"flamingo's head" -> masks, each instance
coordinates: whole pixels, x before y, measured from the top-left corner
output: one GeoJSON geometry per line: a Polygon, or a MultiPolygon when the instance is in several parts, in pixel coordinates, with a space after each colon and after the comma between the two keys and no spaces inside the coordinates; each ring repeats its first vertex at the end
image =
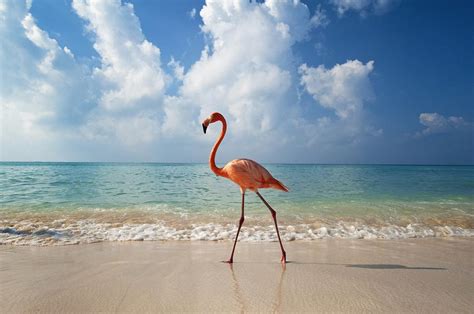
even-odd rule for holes
{"type": "Polygon", "coordinates": [[[216,112],[213,112],[211,115],[202,122],[202,126],[205,134],[208,127],[210,123],[211,124],[215,122],[220,121],[224,118],[223,117],[220,113],[216,112]]]}

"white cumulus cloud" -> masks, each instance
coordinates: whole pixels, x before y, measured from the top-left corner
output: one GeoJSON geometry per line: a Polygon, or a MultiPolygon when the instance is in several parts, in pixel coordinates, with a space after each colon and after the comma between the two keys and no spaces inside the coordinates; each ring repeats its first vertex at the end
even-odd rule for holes
{"type": "Polygon", "coordinates": [[[318,144],[325,145],[327,155],[339,144],[357,144],[364,135],[380,135],[382,131],[371,126],[364,107],[374,96],[368,75],[373,71],[373,60],[365,64],[355,60],[331,68],[302,66],[292,53],[295,43],[307,40],[310,29],[325,27],[330,22],[320,5],[312,17],[306,5],[297,0],[268,0],[264,2],[250,2],[246,0],[207,0],[199,13],[205,44],[199,59],[185,69],[180,61],[173,58],[163,67],[158,43],[151,43],[144,35],[132,5],[119,0],[73,0],[72,5],[75,13],[82,19],[93,46],[99,56],[99,65],[91,66],[91,62],[80,62],[68,47],[63,47],[34,21],[29,2],[4,0],[0,6],[0,35],[3,39],[0,51],[1,80],[0,84],[2,159],[29,159],[33,156],[51,160],[64,159],[65,152],[79,150],[86,157],[118,160],[124,156],[152,159],[156,156],[184,161],[197,151],[199,156],[206,156],[208,145],[202,145],[202,141],[213,141],[219,128],[213,128],[207,136],[200,134],[200,121],[214,111],[221,111],[226,117],[230,126],[222,156],[227,159],[238,155],[275,160],[276,152],[308,152],[307,147],[318,144]],[[320,105],[333,111],[337,116],[306,117],[301,102],[300,83],[320,105]],[[33,149],[32,153],[23,152],[21,146],[33,149]],[[182,150],[190,153],[183,157],[182,150]]]}
{"type": "Polygon", "coordinates": [[[196,11],[197,12],[195,8],[192,8],[188,13],[191,19],[194,19],[196,15],[196,11]]]}
{"type": "Polygon", "coordinates": [[[336,114],[341,118],[346,118],[362,109],[364,102],[372,100],[374,96],[371,84],[369,78],[369,74],[373,71],[374,65],[374,61],[370,61],[365,64],[357,60],[350,60],[343,64],[338,64],[327,70],[323,64],[317,67],[309,67],[305,64],[301,65],[299,69],[301,76],[301,83],[305,88],[307,92],[311,94],[316,101],[324,107],[335,110],[336,114]]]}
{"type": "Polygon", "coordinates": [[[167,76],[161,68],[160,49],[145,39],[140,26],[140,22],[134,12],[132,4],[126,3],[122,4],[120,0],[96,1],[88,0],[73,0],[72,5],[77,14],[87,22],[87,29],[94,34],[94,48],[101,57],[101,67],[94,69],[94,75],[102,85],[102,93],[100,104],[107,110],[114,111],[126,109],[159,100],[163,95],[165,91],[167,76]]]}
{"type": "Polygon", "coordinates": [[[415,136],[418,137],[441,133],[446,133],[458,130],[467,128],[470,124],[462,117],[458,117],[454,116],[446,117],[438,113],[434,112],[435,113],[421,113],[419,116],[419,122],[426,128],[421,131],[416,133],[415,136]]]}
{"type": "MultiPolygon", "coordinates": [[[[161,67],[161,54],[160,49],[146,39],[142,31],[138,17],[135,15],[133,5],[129,3],[123,3],[119,0],[105,0],[101,1],[83,0],[74,0],[72,4],[75,11],[86,23],[86,29],[92,34],[93,46],[99,55],[101,63],[100,67],[94,68],[91,79],[101,88],[97,100],[98,105],[89,115],[86,123],[81,127],[81,131],[87,138],[103,140],[118,138],[127,146],[146,145],[159,137],[163,113],[162,105],[164,101],[167,84],[171,79],[161,67]]],[[[175,67],[175,73],[179,74],[179,67],[175,67]]]]}
{"type": "Polygon", "coordinates": [[[167,64],[173,71],[174,76],[177,80],[182,81],[184,77],[184,66],[182,66],[180,62],[176,60],[172,57],[168,64],[167,64]]]}
{"type": "MultiPolygon", "coordinates": [[[[200,12],[203,22],[201,27],[209,43],[203,50],[199,61],[193,64],[183,77],[183,83],[177,96],[168,98],[165,104],[166,117],[165,122],[167,132],[183,132],[183,128],[189,128],[189,133],[193,133],[197,125],[189,124],[184,125],[178,118],[183,113],[187,118],[192,111],[198,114],[193,120],[199,121],[214,111],[221,111],[232,125],[231,138],[253,134],[273,134],[274,138],[285,133],[285,122],[296,102],[296,82],[292,46],[295,42],[306,39],[309,30],[313,27],[309,11],[305,4],[298,1],[267,1],[263,3],[244,1],[220,1],[208,0],[200,12]]],[[[254,144],[258,145],[259,136],[255,136],[254,144]]]]}
{"type": "Polygon", "coordinates": [[[86,77],[86,72],[83,67],[77,64],[71,51],[66,47],[61,47],[56,40],[50,37],[48,33],[38,27],[34,18],[29,11],[31,4],[27,1],[3,1],[0,10],[0,35],[2,42],[0,53],[0,66],[2,74],[0,83],[1,133],[2,159],[27,159],[34,155],[40,155],[54,158],[58,141],[65,140],[75,136],[70,130],[81,123],[93,104],[81,93],[93,90],[86,77]]]}
{"type": "Polygon", "coordinates": [[[319,118],[313,123],[296,119],[296,127],[301,128],[308,140],[308,145],[316,145],[328,151],[334,151],[345,145],[356,145],[368,138],[383,135],[383,130],[372,125],[369,112],[365,108],[365,104],[375,98],[369,75],[373,70],[375,61],[370,61],[365,64],[357,60],[350,60],[343,64],[337,64],[328,70],[323,64],[317,67],[310,67],[304,64],[299,67],[300,83],[319,105],[334,112],[337,117],[324,116],[319,118]]]}
{"type": "Polygon", "coordinates": [[[373,12],[376,14],[382,14],[386,12],[399,2],[399,0],[331,0],[331,2],[340,16],[344,15],[348,11],[352,10],[358,12],[363,16],[367,15],[368,13],[373,12]]]}
{"type": "Polygon", "coordinates": [[[319,4],[314,14],[311,18],[310,22],[312,26],[316,28],[319,27],[326,27],[330,22],[325,10],[323,9],[322,8],[320,4],[319,4]]]}

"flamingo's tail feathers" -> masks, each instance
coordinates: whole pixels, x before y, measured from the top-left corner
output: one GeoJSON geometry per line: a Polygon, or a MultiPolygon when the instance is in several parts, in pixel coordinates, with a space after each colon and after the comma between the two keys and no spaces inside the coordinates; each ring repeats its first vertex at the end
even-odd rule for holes
{"type": "Polygon", "coordinates": [[[271,187],[285,192],[289,192],[288,186],[287,188],[282,182],[281,182],[275,179],[273,180],[275,181],[271,183],[271,187]]]}

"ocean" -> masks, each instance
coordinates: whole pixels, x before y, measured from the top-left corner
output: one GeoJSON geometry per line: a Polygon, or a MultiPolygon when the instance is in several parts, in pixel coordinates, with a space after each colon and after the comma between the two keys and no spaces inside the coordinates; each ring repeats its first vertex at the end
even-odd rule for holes
{"type": "MultiPolygon", "coordinates": [[[[206,164],[132,163],[45,163],[1,162],[0,167],[0,244],[25,245],[63,245],[106,241],[187,240],[217,241],[234,239],[240,214],[240,188],[227,179],[215,176],[206,164]]],[[[369,239],[395,239],[421,237],[474,236],[474,166],[352,165],[283,164],[266,164],[266,168],[290,189],[289,193],[268,189],[259,190],[276,211],[283,241],[309,241],[328,238],[369,239]]],[[[245,222],[239,237],[240,241],[277,241],[270,212],[253,192],[248,191],[246,195],[245,222]]]]}

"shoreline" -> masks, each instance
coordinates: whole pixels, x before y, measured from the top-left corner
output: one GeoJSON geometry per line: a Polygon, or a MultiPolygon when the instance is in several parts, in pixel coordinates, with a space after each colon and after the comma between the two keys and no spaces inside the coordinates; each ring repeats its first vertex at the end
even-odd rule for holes
{"type": "MultiPolygon", "coordinates": [[[[25,213],[5,214],[0,220],[0,245],[37,246],[84,244],[101,242],[148,241],[234,241],[238,228],[233,211],[227,215],[202,213],[183,215],[179,213],[151,213],[147,211],[99,211],[95,212],[79,211],[70,213],[59,212],[45,213],[25,213]]],[[[310,241],[328,238],[351,239],[389,239],[463,237],[474,237],[474,218],[470,216],[462,217],[447,214],[443,217],[410,217],[400,216],[398,220],[371,216],[367,218],[353,217],[295,216],[279,215],[279,230],[284,241],[310,241]]],[[[239,236],[239,240],[249,242],[268,242],[277,241],[277,236],[269,214],[253,213],[248,216],[239,236]]]]}
{"type": "Polygon", "coordinates": [[[280,254],[277,242],[238,242],[233,267],[220,262],[228,257],[232,242],[182,241],[104,242],[85,245],[36,247],[0,245],[0,307],[7,312],[141,312],[145,311],[178,312],[223,312],[227,311],[262,312],[361,312],[468,312],[473,308],[474,282],[474,239],[465,237],[382,240],[323,239],[309,242],[284,242],[289,262],[284,269],[279,262],[280,254]]]}

